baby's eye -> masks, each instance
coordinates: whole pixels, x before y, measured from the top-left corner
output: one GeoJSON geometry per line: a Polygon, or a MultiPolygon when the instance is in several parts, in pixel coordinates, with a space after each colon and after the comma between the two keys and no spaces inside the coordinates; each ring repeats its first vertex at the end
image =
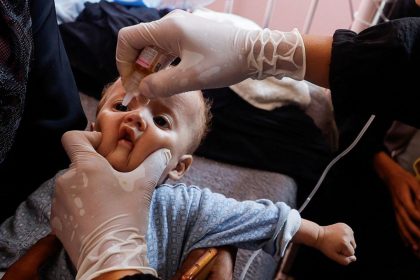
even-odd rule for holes
{"type": "Polygon", "coordinates": [[[127,108],[129,107],[122,105],[122,102],[119,102],[115,104],[114,107],[115,109],[119,111],[125,112],[129,109],[127,108]]]}
{"type": "Polygon", "coordinates": [[[163,116],[157,116],[153,117],[153,120],[156,125],[161,128],[166,129],[170,128],[170,123],[167,117],[163,116]]]}

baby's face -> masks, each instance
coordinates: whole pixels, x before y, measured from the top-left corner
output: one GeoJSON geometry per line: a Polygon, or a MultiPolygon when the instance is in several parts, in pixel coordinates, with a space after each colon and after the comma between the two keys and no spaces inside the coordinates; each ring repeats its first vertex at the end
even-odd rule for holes
{"type": "Polygon", "coordinates": [[[142,98],[133,98],[126,111],[120,108],[125,91],[120,80],[109,87],[105,95],[105,100],[97,115],[96,124],[96,130],[102,131],[102,139],[97,151],[105,157],[116,170],[126,172],[134,170],[151,153],[161,148],[168,148],[171,152],[172,158],[165,172],[176,166],[179,158],[185,154],[195,128],[194,124],[200,113],[200,106],[196,106],[200,96],[196,93],[185,93],[166,98],[160,98],[152,100],[148,103],[142,98]]]}

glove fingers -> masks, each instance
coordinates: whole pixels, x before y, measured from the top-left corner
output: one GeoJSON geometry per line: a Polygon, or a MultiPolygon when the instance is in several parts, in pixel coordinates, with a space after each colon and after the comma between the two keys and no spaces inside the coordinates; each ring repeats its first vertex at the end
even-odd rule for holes
{"type": "Polygon", "coordinates": [[[159,21],[147,23],[141,23],[137,25],[130,26],[120,29],[118,36],[116,51],[116,60],[117,68],[120,74],[123,79],[129,76],[134,70],[133,65],[137,58],[140,52],[144,47],[152,45],[159,46],[158,42],[152,34],[155,27],[159,21]]]}
{"type": "Polygon", "coordinates": [[[133,34],[137,34],[138,24],[133,26],[125,27],[119,30],[116,51],[116,62],[117,68],[120,74],[123,78],[129,76],[133,70],[133,65],[138,55],[140,50],[145,47],[148,43],[143,40],[136,38],[133,34]]]}
{"type": "Polygon", "coordinates": [[[161,149],[154,152],[145,159],[142,164],[130,173],[130,177],[132,177],[144,183],[147,182],[148,188],[154,188],[157,183],[162,175],[162,174],[169,162],[171,158],[171,152],[167,149],[161,149]]]}
{"type": "Polygon", "coordinates": [[[70,159],[73,163],[77,161],[79,155],[87,152],[91,153],[92,152],[96,153],[95,149],[99,144],[101,140],[101,133],[94,131],[69,131],[64,133],[61,140],[64,148],[70,159]]]}
{"type": "Polygon", "coordinates": [[[154,73],[144,78],[140,84],[139,88],[139,92],[144,96],[150,99],[158,97],[167,97],[175,94],[184,92],[188,91],[197,90],[203,89],[202,85],[199,85],[194,77],[197,77],[189,71],[185,71],[180,64],[180,65],[162,70],[156,73],[154,73]],[[166,81],[163,84],[162,81],[166,81]]]}

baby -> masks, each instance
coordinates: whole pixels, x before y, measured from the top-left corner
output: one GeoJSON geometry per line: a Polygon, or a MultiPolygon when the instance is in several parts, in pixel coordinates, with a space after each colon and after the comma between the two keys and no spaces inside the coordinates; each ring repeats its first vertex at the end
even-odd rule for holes
{"type": "MultiPolygon", "coordinates": [[[[352,230],[346,225],[341,223],[323,226],[301,218],[298,212],[280,201],[275,203],[264,199],[253,201],[237,201],[195,186],[187,186],[183,184],[169,185],[164,183],[166,178],[180,179],[192,163],[192,154],[199,144],[207,129],[209,109],[200,92],[189,92],[165,98],[159,98],[152,100],[133,99],[127,108],[121,105],[125,92],[120,80],[116,82],[106,89],[98,107],[97,118],[94,129],[101,132],[102,136],[97,150],[117,171],[126,172],[133,170],[152,153],[159,149],[165,148],[170,150],[171,157],[151,200],[148,229],[146,237],[147,245],[147,254],[151,267],[156,270],[162,279],[170,279],[190,251],[197,248],[231,245],[250,250],[262,249],[277,258],[281,256],[290,241],[317,248],[330,258],[345,266],[354,260],[355,243],[352,230]]],[[[19,207],[15,215],[2,224],[0,230],[0,269],[5,270],[32,245],[51,231],[49,218],[55,182],[55,178],[46,182],[23,203],[19,207]]],[[[53,279],[73,279],[75,273],[66,261],[66,255],[63,251],[42,271],[53,279]]],[[[68,252],[74,265],[80,263],[75,254],[68,252]]]]}

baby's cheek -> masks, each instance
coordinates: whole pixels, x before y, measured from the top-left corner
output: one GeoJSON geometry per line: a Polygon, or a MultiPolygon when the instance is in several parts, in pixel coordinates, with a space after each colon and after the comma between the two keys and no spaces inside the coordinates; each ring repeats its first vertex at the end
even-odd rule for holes
{"type": "Polygon", "coordinates": [[[97,150],[98,153],[105,157],[115,148],[116,139],[113,135],[117,133],[117,132],[110,131],[106,129],[105,129],[100,132],[102,132],[102,136],[101,141],[99,145],[96,150],[97,150]]]}

